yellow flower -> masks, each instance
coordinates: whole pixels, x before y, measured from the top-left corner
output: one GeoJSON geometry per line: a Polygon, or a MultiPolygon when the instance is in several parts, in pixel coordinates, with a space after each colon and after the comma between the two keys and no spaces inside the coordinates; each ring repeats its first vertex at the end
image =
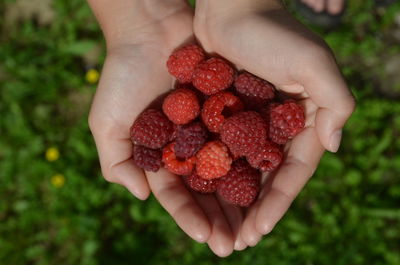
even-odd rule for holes
{"type": "Polygon", "coordinates": [[[86,72],[86,76],[85,77],[87,82],[92,84],[97,83],[97,80],[98,82],[100,76],[99,72],[95,69],[90,69],[90,70],[86,72]]]}
{"type": "Polygon", "coordinates": [[[59,188],[61,188],[65,183],[65,179],[64,175],[60,174],[56,174],[51,177],[51,183],[54,187],[59,188]]]}
{"type": "Polygon", "coordinates": [[[52,162],[58,159],[59,157],[59,152],[57,148],[55,147],[51,147],[47,149],[46,152],[45,156],[48,161],[51,162],[52,162]]]}

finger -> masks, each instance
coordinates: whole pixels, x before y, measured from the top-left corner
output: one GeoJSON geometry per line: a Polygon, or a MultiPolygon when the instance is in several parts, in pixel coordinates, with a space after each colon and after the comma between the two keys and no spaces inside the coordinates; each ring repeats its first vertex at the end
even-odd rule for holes
{"type": "Polygon", "coordinates": [[[344,0],[328,0],[326,4],[327,6],[327,10],[330,14],[335,15],[339,14],[342,11],[344,7],[344,0]]]}
{"type": "Polygon", "coordinates": [[[312,3],[312,8],[313,8],[315,12],[322,12],[324,10],[325,6],[325,0],[314,0],[313,5],[312,3]]]}
{"type": "Polygon", "coordinates": [[[147,174],[148,181],[151,189],[159,202],[173,218],[181,229],[188,235],[195,240],[202,243],[206,242],[210,236],[211,230],[210,225],[206,216],[193,197],[187,189],[180,178],[164,169],[160,169],[157,173],[149,172],[147,174]]]}
{"type": "Polygon", "coordinates": [[[120,132],[125,132],[125,130],[119,130],[119,128],[106,128],[101,125],[93,125],[93,122],[90,122],[92,131],[98,152],[103,176],[108,181],[120,184],[124,186],[135,196],[139,199],[144,200],[150,195],[150,189],[149,187],[143,171],[134,164],[132,157],[132,143],[126,134],[125,136],[120,132]],[[121,139],[117,137],[121,135],[121,139]]]}
{"type": "Polygon", "coordinates": [[[247,210],[240,233],[242,239],[247,245],[252,247],[256,245],[261,239],[262,235],[256,228],[256,221],[255,223],[256,218],[257,210],[259,206],[260,205],[258,201],[251,206],[247,210]]]}
{"type": "Polygon", "coordinates": [[[268,174],[263,174],[261,183],[262,189],[260,193],[256,202],[248,208],[243,223],[241,230],[241,236],[244,241],[251,246],[255,246],[261,239],[262,235],[256,228],[256,218],[258,209],[260,205],[260,201],[262,201],[265,196],[269,191],[272,183],[273,177],[273,172],[268,174]]]}
{"type": "Polygon", "coordinates": [[[306,4],[311,7],[314,2],[314,0],[300,0],[305,4],[306,4]]]}
{"type": "Polygon", "coordinates": [[[319,141],[314,128],[308,128],[293,139],[290,149],[286,158],[276,175],[273,179],[269,190],[262,199],[258,208],[255,223],[256,228],[259,233],[266,234],[270,232],[285,213],[294,199],[307,182],[314,172],[324,151],[323,147],[319,141]]]}
{"type": "Polygon", "coordinates": [[[319,106],[316,117],[316,128],[320,141],[326,149],[332,152],[336,152],[340,145],[342,130],[344,125],[354,110],[355,106],[355,102],[353,97],[335,63],[333,58],[329,55],[320,55],[318,62],[314,69],[317,70],[312,73],[307,73],[300,77],[304,86],[305,90],[315,104],[319,106]]]}
{"type": "Polygon", "coordinates": [[[237,206],[228,203],[218,196],[216,196],[218,201],[221,206],[222,210],[228,221],[233,235],[234,243],[234,250],[239,250],[237,251],[244,250],[247,246],[247,245],[242,239],[240,235],[240,229],[242,225],[243,219],[243,213],[241,208],[237,206]]]}
{"type": "Polygon", "coordinates": [[[230,227],[226,218],[215,196],[210,194],[206,195],[193,192],[193,195],[200,206],[206,214],[211,225],[211,233],[209,238],[207,242],[210,248],[214,253],[220,257],[225,257],[230,255],[233,251],[234,245],[234,241],[230,227]]]}

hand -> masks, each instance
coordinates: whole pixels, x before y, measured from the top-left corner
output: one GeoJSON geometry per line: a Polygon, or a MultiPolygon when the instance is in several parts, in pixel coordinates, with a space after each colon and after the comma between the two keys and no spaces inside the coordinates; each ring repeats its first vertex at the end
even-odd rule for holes
{"type": "MultiPolygon", "coordinates": [[[[182,229],[194,239],[200,242],[206,242],[215,253],[224,257],[233,251],[233,238],[231,230],[217,200],[214,196],[203,196],[190,193],[184,185],[180,177],[174,175],[163,169],[156,173],[146,173],[134,165],[132,158],[132,144],[130,139],[129,130],[132,123],[154,98],[171,89],[173,81],[166,68],[166,62],[168,57],[175,48],[192,39],[193,35],[192,25],[193,17],[192,11],[183,0],[116,0],[112,1],[102,0],[89,0],[90,4],[100,23],[106,38],[108,52],[97,91],[92,106],[89,117],[89,124],[94,137],[99,154],[102,172],[106,180],[123,185],[138,198],[143,200],[147,198],[151,190],[161,204],[171,215],[182,229]]],[[[229,216],[240,215],[239,210],[223,204],[229,216]]],[[[236,230],[240,228],[237,223],[236,230]]]]}
{"type": "MultiPolygon", "coordinates": [[[[236,1],[226,0],[214,1],[210,0],[197,1],[194,23],[195,34],[199,41],[208,52],[215,52],[226,58],[238,66],[274,84],[277,89],[302,101],[306,111],[306,128],[285,147],[286,159],[278,171],[265,177],[263,187],[258,201],[242,216],[235,217],[235,226],[239,225],[240,229],[235,238],[235,249],[240,249],[257,244],[262,235],[269,233],[286,212],[292,202],[314,172],[325,149],[336,153],[339,147],[342,128],[354,109],[355,102],[342,77],[332,54],[326,44],[321,39],[291,17],[277,1],[269,0],[236,1]]],[[[225,211],[227,217],[238,212],[231,206],[232,213],[225,211]]]]}

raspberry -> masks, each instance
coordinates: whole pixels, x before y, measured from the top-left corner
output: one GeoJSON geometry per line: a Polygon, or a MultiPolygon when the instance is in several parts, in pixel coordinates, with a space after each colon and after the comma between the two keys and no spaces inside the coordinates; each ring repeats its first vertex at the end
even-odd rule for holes
{"type": "Polygon", "coordinates": [[[295,136],[302,131],[305,125],[305,119],[304,108],[293,100],[288,100],[281,104],[274,105],[270,107],[270,113],[269,117],[270,121],[269,135],[270,139],[276,143],[280,144],[284,144],[295,136]]]}
{"type": "Polygon", "coordinates": [[[247,160],[252,167],[259,169],[264,172],[271,172],[275,170],[280,164],[283,158],[283,155],[282,148],[278,145],[272,142],[267,141],[265,145],[260,147],[258,151],[254,153],[247,156],[247,160]]]}
{"type": "Polygon", "coordinates": [[[232,164],[232,168],[226,175],[219,179],[219,181],[217,189],[217,193],[226,201],[232,204],[237,205],[243,207],[247,207],[251,205],[258,195],[261,187],[261,173],[257,170],[253,168],[244,160],[237,160],[232,164]]]}
{"type": "Polygon", "coordinates": [[[175,124],[173,124],[173,128],[172,133],[170,139],[170,141],[175,141],[175,140],[177,136],[178,130],[180,126],[175,124]]]}
{"type": "Polygon", "coordinates": [[[174,152],[174,147],[175,143],[173,142],[166,146],[163,150],[162,160],[166,169],[170,171],[172,173],[179,175],[190,175],[193,170],[196,160],[196,158],[194,157],[189,158],[185,160],[181,160],[177,158],[174,152]]]}
{"type": "Polygon", "coordinates": [[[237,92],[236,94],[244,104],[246,108],[246,109],[251,110],[259,111],[263,109],[267,105],[269,100],[266,100],[258,97],[245,95],[237,92]]]}
{"type": "Polygon", "coordinates": [[[228,149],[224,144],[219,141],[213,141],[205,144],[196,155],[197,159],[196,170],[197,174],[202,178],[207,179],[211,179],[218,178],[224,175],[229,171],[232,161],[231,157],[229,156],[228,149]]]}
{"type": "Polygon", "coordinates": [[[135,145],[139,145],[147,147],[153,149],[161,148],[169,141],[173,132],[173,125],[168,119],[161,111],[153,109],[148,109],[141,113],[134,122],[130,129],[131,140],[135,145]]]}
{"type": "Polygon", "coordinates": [[[211,132],[219,132],[223,123],[224,123],[225,119],[224,115],[222,113],[226,110],[229,112],[234,113],[243,109],[243,105],[239,98],[233,95],[232,93],[223,91],[211,96],[208,100],[204,103],[201,115],[203,121],[211,132]]]}
{"type": "Polygon", "coordinates": [[[258,110],[258,111],[267,123],[268,125],[270,122],[270,114],[272,109],[279,105],[280,104],[275,102],[271,102],[262,108],[258,110]]]}
{"type": "Polygon", "coordinates": [[[163,111],[172,122],[176,124],[184,124],[188,123],[199,115],[200,111],[200,106],[197,98],[195,93],[188,89],[184,88],[180,88],[173,91],[166,97],[163,103],[163,111]]]}
{"type": "Polygon", "coordinates": [[[264,145],[267,140],[267,125],[266,123],[259,113],[252,111],[248,111],[235,114],[226,120],[222,127],[221,132],[221,139],[229,148],[235,157],[240,156],[245,156],[253,153],[257,151],[260,146],[264,145]]]}
{"type": "Polygon", "coordinates": [[[189,187],[195,191],[202,193],[212,193],[216,191],[217,189],[218,179],[211,179],[209,180],[201,178],[200,176],[195,173],[193,173],[187,177],[185,177],[185,181],[189,187]]]}
{"type": "Polygon", "coordinates": [[[196,67],[205,57],[203,50],[199,46],[195,45],[187,45],[173,52],[170,56],[167,62],[167,67],[170,74],[177,78],[178,81],[182,83],[190,83],[192,80],[193,73],[196,67]]]}
{"type": "Polygon", "coordinates": [[[256,105],[260,105],[260,106],[264,105],[275,96],[274,90],[274,86],[270,83],[256,76],[246,72],[239,75],[236,79],[234,85],[238,93],[244,96],[244,98],[248,99],[250,104],[248,104],[250,107],[256,105]]]}
{"type": "Polygon", "coordinates": [[[156,150],[140,146],[135,145],[133,148],[133,159],[136,165],[141,168],[147,171],[157,172],[160,169],[162,157],[161,150],[157,149],[156,150]]]}
{"type": "Polygon", "coordinates": [[[211,95],[228,88],[232,84],[234,76],[234,71],[232,67],[224,60],[219,58],[211,58],[207,60],[200,63],[196,68],[193,75],[193,85],[202,92],[207,95],[211,95]]]}
{"type": "Polygon", "coordinates": [[[177,136],[175,141],[174,150],[177,157],[182,158],[189,158],[195,155],[198,150],[203,146],[207,139],[208,134],[206,128],[201,122],[195,122],[190,124],[178,127],[177,136]]]}

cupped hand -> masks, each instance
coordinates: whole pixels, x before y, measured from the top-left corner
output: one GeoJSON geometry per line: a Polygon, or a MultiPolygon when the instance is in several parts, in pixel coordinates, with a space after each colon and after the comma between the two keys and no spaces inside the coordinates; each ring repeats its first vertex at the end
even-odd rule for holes
{"type": "MultiPolygon", "coordinates": [[[[264,177],[263,187],[258,200],[243,215],[230,219],[235,220],[234,227],[241,227],[235,235],[235,249],[239,250],[256,244],[262,236],[270,232],[288,209],[292,202],[313,174],[325,149],[335,153],[339,147],[342,128],[354,109],[355,102],[337,66],[331,51],[323,41],[294,19],[277,1],[267,0],[241,1],[222,0],[218,1],[204,0],[197,2],[194,23],[194,33],[206,51],[216,53],[226,58],[237,66],[273,83],[278,90],[300,100],[306,111],[306,128],[289,143],[285,146],[286,154],[285,160],[277,172],[264,177]]],[[[232,207],[224,212],[228,216],[238,214],[238,209],[232,207]]]]}
{"type": "Polygon", "coordinates": [[[107,41],[107,55],[100,81],[89,116],[89,124],[98,150],[102,172],[106,180],[123,185],[136,197],[143,200],[152,192],[161,204],[171,215],[184,232],[197,241],[206,242],[217,255],[226,256],[232,252],[234,240],[227,218],[233,220],[234,229],[239,230],[241,214],[239,210],[225,204],[220,205],[214,195],[203,196],[189,192],[180,178],[162,169],[156,173],[144,172],[134,165],[132,158],[132,145],[129,132],[131,124],[142,111],[156,98],[171,89],[174,81],[167,71],[166,64],[167,59],[174,49],[187,42],[193,41],[193,12],[183,1],[177,0],[162,1],[156,0],[114,0],[111,6],[107,6],[107,1],[91,0],[91,5],[101,25],[107,41]],[[226,218],[222,208],[228,213],[226,218]]]}

